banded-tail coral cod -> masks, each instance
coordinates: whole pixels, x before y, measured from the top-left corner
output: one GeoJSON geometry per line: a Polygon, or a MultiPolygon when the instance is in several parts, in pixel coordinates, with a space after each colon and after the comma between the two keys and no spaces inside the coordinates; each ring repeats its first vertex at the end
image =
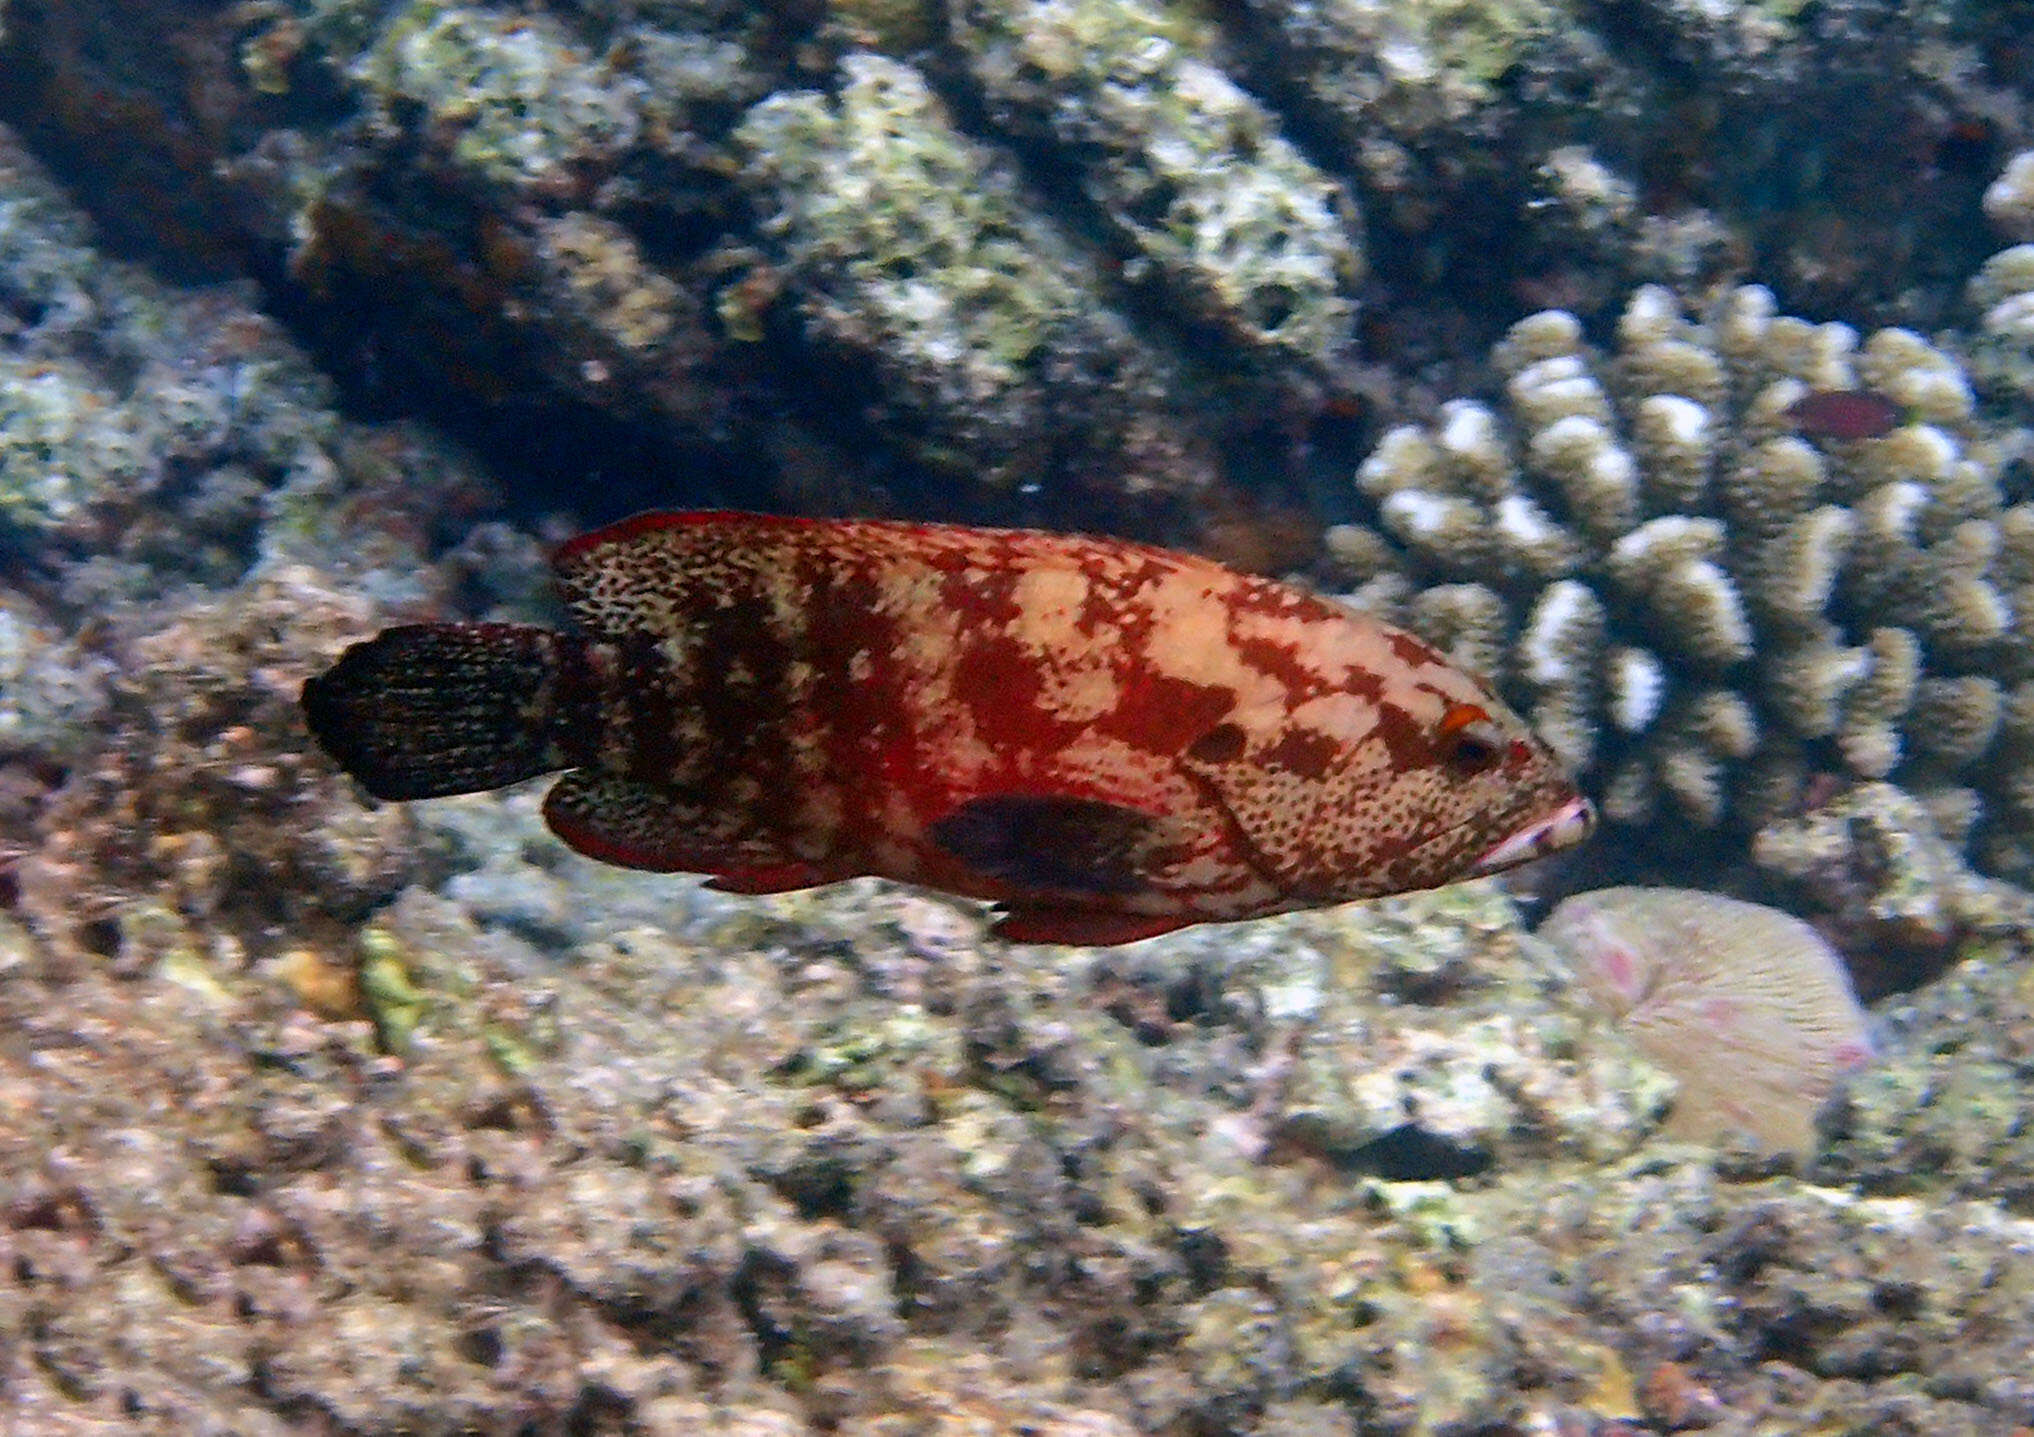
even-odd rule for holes
{"type": "Polygon", "coordinates": [[[873,874],[1000,904],[999,933],[1015,941],[1116,944],[1174,929],[1428,887],[1501,870],[1583,839],[1593,817],[1550,751],[1485,687],[1418,639],[1307,593],[1182,554],[1116,540],[955,526],[700,512],[645,514],[568,542],[552,557],[556,580],[579,635],[508,623],[397,626],[353,647],[302,692],[310,728],[324,748],[378,798],[411,799],[485,790],[564,768],[543,806],[549,827],[574,850],[623,867],[709,873],[723,890],[763,894],[873,874]]]}

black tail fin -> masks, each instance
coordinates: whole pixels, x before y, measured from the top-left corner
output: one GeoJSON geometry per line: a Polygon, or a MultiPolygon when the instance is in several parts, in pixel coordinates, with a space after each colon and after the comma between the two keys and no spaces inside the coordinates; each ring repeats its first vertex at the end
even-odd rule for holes
{"type": "Polygon", "coordinates": [[[378,799],[403,800],[490,790],[572,764],[567,723],[563,689],[584,676],[583,640],[537,627],[506,624],[421,624],[396,627],[349,648],[331,669],[307,681],[300,696],[310,731],[328,753],[378,799]]]}

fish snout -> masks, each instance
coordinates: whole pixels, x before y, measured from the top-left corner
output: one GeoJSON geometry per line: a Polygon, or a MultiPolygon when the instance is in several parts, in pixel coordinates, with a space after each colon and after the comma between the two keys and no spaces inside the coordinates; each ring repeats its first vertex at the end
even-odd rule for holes
{"type": "Polygon", "coordinates": [[[1596,824],[1596,810],[1586,797],[1576,794],[1550,814],[1538,819],[1503,839],[1480,857],[1472,867],[1468,876],[1483,877],[1510,869],[1525,863],[1580,844],[1590,835],[1596,824]]]}

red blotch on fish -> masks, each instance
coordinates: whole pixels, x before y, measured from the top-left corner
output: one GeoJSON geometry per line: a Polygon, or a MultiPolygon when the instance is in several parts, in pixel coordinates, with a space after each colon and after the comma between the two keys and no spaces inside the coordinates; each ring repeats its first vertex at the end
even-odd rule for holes
{"type": "Polygon", "coordinates": [[[1892,397],[1871,389],[1823,389],[1811,391],[1787,407],[1785,413],[1800,433],[1811,438],[1850,441],[1879,437],[1889,433],[1902,421],[1903,409],[1892,397]]]}
{"type": "Polygon", "coordinates": [[[999,933],[1016,941],[1114,944],[1179,928],[1437,885],[1498,871],[1584,839],[1593,815],[1552,753],[1488,688],[1419,639],[1313,595],[1192,556],[1109,539],[953,526],[703,512],[644,515],[566,543],[552,564],[575,633],[514,624],[407,624],[356,645],[304,688],[303,707],[316,740],[376,797],[405,800],[489,789],[563,769],[544,803],[548,826],[573,849],[618,866],[709,874],[727,891],[764,894],[871,874],[1000,904],[999,933]]]}

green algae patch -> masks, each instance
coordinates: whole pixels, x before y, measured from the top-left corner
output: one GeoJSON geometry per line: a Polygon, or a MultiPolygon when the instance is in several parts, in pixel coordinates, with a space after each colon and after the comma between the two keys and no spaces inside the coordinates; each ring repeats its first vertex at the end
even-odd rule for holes
{"type": "Polygon", "coordinates": [[[399,1053],[409,1048],[411,1040],[432,1004],[430,995],[414,983],[407,960],[407,946],[385,928],[371,926],[362,930],[359,939],[361,954],[361,990],[380,1041],[386,1051],[399,1053]]]}

